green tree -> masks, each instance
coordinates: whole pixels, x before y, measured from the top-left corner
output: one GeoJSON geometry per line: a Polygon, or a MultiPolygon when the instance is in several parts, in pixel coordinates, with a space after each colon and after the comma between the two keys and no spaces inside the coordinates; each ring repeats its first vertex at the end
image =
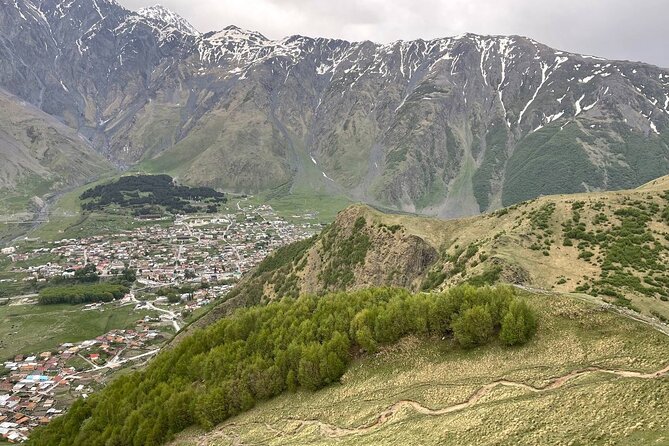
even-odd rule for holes
{"type": "Polygon", "coordinates": [[[536,318],[534,314],[526,303],[521,301],[513,301],[510,305],[508,310],[503,319],[499,336],[501,341],[505,344],[511,346],[525,344],[532,336],[536,330],[536,318]]]}
{"type": "Polygon", "coordinates": [[[485,306],[477,305],[466,310],[453,321],[452,328],[455,340],[464,348],[470,348],[484,344],[489,340],[493,333],[493,319],[488,309],[485,306]]]}
{"type": "Polygon", "coordinates": [[[91,263],[87,263],[84,267],[80,269],[75,272],[74,277],[75,281],[81,283],[91,283],[99,281],[99,276],[96,265],[91,263]]]}
{"type": "Polygon", "coordinates": [[[135,282],[137,277],[136,270],[132,268],[127,267],[122,270],[121,275],[121,279],[126,283],[129,285],[135,282]]]}

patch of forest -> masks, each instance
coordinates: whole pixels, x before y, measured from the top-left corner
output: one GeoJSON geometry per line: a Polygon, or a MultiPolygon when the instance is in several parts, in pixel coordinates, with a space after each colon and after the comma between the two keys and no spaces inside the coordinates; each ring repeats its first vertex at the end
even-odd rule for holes
{"type": "Polygon", "coordinates": [[[194,332],[173,349],[161,352],[144,370],[121,376],[101,391],[75,403],[68,412],[32,434],[29,445],[105,446],[158,445],[170,440],[177,433],[193,425],[209,428],[252,407],[258,402],[298,388],[315,390],[338,381],[356,356],[371,353],[408,335],[431,337],[436,342],[448,342],[463,348],[471,348],[495,341],[508,346],[525,344],[533,335],[536,328],[535,313],[525,302],[517,297],[512,287],[482,288],[462,286],[443,293],[427,294],[412,294],[405,290],[384,288],[326,295],[283,299],[269,304],[243,309],[203,329],[194,332]]]}
{"type": "Polygon", "coordinates": [[[121,298],[128,293],[131,285],[136,279],[136,270],[129,268],[125,268],[107,282],[101,282],[100,277],[94,264],[89,263],[84,267],[76,271],[73,277],[53,277],[43,286],[39,288],[38,299],[38,304],[45,305],[66,303],[71,304],[77,304],[97,302],[110,302],[121,298]]]}
{"type": "Polygon", "coordinates": [[[85,191],[80,197],[83,209],[87,211],[103,210],[112,205],[132,209],[134,216],[161,215],[166,212],[172,214],[190,214],[200,212],[216,213],[219,205],[227,201],[226,195],[208,187],[193,187],[178,185],[170,175],[130,175],[122,177],[111,183],[98,185],[85,191]]]}

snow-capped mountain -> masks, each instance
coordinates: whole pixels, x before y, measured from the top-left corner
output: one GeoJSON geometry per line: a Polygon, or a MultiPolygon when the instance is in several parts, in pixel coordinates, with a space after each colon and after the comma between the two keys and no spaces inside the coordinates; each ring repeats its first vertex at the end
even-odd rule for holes
{"type": "Polygon", "coordinates": [[[433,40],[401,41],[385,44],[293,36],[277,40],[233,26],[200,35],[186,20],[158,5],[134,13],[109,0],[4,0],[0,15],[0,85],[78,130],[109,158],[122,167],[139,162],[147,168],[179,174],[182,180],[240,191],[311,192],[338,194],[390,207],[445,216],[472,214],[543,194],[630,187],[669,172],[669,71],[648,64],[608,60],[558,51],[524,37],[467,35],[433,40]]]}
{"type": "Polygon", "coordinates": [[[183,34],[198,36],[200,33],[185,19],[160,5],[155,5],[150,7],[140,8],[137,12],[138,15],[155,22],[158,28],[162,30],[169,29],[171,28],[183,34]]]}

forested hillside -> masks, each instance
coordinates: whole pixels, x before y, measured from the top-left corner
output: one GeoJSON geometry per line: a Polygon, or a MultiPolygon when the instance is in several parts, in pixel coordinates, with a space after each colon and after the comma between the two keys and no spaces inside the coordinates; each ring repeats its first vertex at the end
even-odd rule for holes
{"type": "Polygon", "coordinates": [[[211,212],[217,212],[218,205],[227,201],[226,195],[208,187],[190,187],[176,184],[175,180],[167,175],[127,175],[108,183],[97,185],[83,192],[79,198],[82,202],[82,208],[87,211],[102,210],[114,205],[124,210],[130,210],[136,215],[160,214],[167,212],[174,214],[180,213],[211,212]]]}
{"type": "Polygon", "coordinates": [[[371,353],[408,335],[431,337],[437,342],[454,343],[466,349],[494,342],[509,346],[522,345],[532,337],[536,329],[536,318],[532,310],[509,287],[487,288],[460,287],[438,294],[414,294],[398,289],[372,289],[356,292],[283,299],[268,305],[244,309],[202,330],[195,331],[176,347],[162,353],[143,371],[120,377],[101,392],[79,401],[64,415],[32,435],[29,445],[101,446],[106,445],[159,445],[192,424],[210,428],[232,416],[248,410],[258,402],[299,389],[315,390],[338,381],[354,357],[371,353]]]}

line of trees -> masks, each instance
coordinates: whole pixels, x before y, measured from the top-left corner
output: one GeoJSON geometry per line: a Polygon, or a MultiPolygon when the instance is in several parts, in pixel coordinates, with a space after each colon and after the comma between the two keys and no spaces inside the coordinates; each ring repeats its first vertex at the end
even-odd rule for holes
{"type": "Polygon", "coordinates": [[[121,298],[129,292],[129,288],[122,284],[104,283],[84,285],[55,286],[44,288],[39,291],[38,303],[42,305],[59,304],[77,304],[99,302],[110,302],[121,298]]]}
{"type": "Polygon", "coordinates": [[[84,400],[77,401],[67,414],[34,431],[29,445],[79,445],[94,446],[157,445],[169,440],[177,433],[194,424],[209,428],[254,406],[256,402],[299,388],[314,390],[338,381],[356,354],[375,351],[379,346],[392,343],[409,334],[433,336],[437,339],[448,336],[463,347],[468,348],[487,343],[498,337],[503,344],[517,345],[528,341],[536,329],[535,317],[530,307],[517,298],[511,287],[483,288],[464,286],[439,294],[412,294],[400,289],[374,289],[316,297],[286,298],[268,305],[239,310],[235,314],[189,336],[174,348],[163,352],[143,371],[119,377],[102,391],[84,400]]]}

